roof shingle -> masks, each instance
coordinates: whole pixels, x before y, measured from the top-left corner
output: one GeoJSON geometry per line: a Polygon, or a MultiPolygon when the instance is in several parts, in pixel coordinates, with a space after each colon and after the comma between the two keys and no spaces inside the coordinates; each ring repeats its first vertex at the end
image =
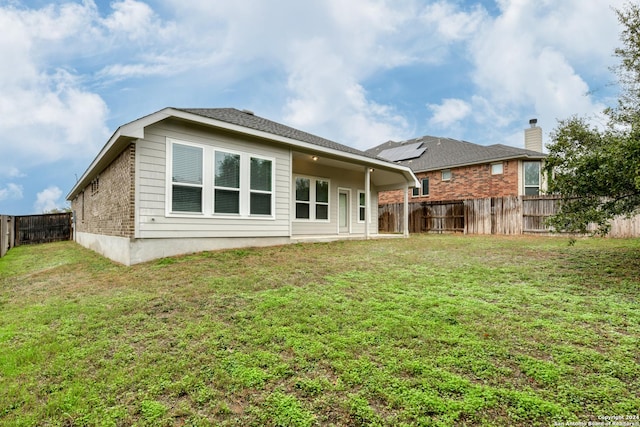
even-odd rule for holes
{"type": "Polygon", "coordinates": [[[455,139],[430,136],[425,136],[401,142],[389,141],[366,151],[370,155],[376,156],[385,150],[402,146],[421,142],[426,149],[422,155],[418,158],[397,161],[395,163],[409,167],[415,172],[424,172],[434,170],[445,169],[467,165],[512,159],[544,159],[546,155],[538,152],[499,144],[485,146],[455,139]]]}
{"type": "Polygon", "coordinates": [[[336,142],[299,130],[290,127],[258,116],[250,112],[240,110],[233,108],[215,108],[211,109],[201,108],[174,108],[177,110],[198,115],[260,131],[267,132],[276,135],[312,144],[331,149],[371,158],[376,158],[376,156],[336,142]]]}

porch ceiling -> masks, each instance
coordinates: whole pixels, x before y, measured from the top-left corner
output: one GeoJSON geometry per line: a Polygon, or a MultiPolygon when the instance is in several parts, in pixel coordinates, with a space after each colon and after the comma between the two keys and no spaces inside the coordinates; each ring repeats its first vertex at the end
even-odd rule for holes
{"type": "Polygon", "coordinates": [[[329,157],[320,153],[315,154],[313,153],[293,152],[293,162],[313,163],[315,166],[341,169],[363,173],[365,167],[373,168],[371,175],[371,183],[377,187],[383,187],[387,189],[392,188],[404,188],[408,178],[401,172],[396,169],[386,168],[377,161],[377,164],[355,163],[351,160],[350,161],[329,157]],[[317,156],[317,160],[313,160],[314,156],[317,156]]]}

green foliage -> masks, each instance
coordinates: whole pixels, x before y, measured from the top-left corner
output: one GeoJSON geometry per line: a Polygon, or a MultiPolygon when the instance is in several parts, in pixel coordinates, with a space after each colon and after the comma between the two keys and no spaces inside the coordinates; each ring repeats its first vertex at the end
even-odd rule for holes
{"type": "Polygon", "coordinates": [[[585,118],[574,117],[561,121],[551,135],[552,143],[548,146],[549,154],[545,166],[545,171],[548,178],[548,192],[562,195],[560,211],[548,223],[559,231],[586,233],[590,230],[605,235],[609,230],[609,221],[618,215],[632,216],[640,210],[640,35],[640,5],[628,4],[626,9],[617,11],[619,21],[624,27],[621,37],[624,47],[616,49],[615,54],[622,59],[616,71],[622,89],[617,108],[607,109],[608,123],[602,127],[591,126],[585,118]]]}
{"type": "Polygon", "coordinates": [[[160,402],[152,400],[145,400],[141,402],[140,408],[140,412],[144,421],[150,425],[157,425],[167,412],[166,406],[160,402]]]}
{"type": "Polygon", "coordinates": [[[605,234],[609,231],[609,220],[618,215],[633,215],[640,207],[640,134],[636,135],[635,131],[640,132],[640,125],[634,129],[624,128],[620,130],[609,128],[603,131],[591,126],[583,119],[575,117],[565,121],[561,121],[558,127],[552,134],[553,143],[549,146],[549,155],[544,166],[549,177],[548,192],[561,194],[563,198],[559,214],[551,219],[550,223],[556,230],[584,233],[588,232],[590,224],[596,224],[598,233],[605,234]]]}
{"type": "Polygon", "coordinates": [[[614,53],[620,60],[620,64],[613,69],[617,76],[621,87],[621,92],[618,101],[617,109],[609,111],[618,122],[629,124],[636,122],[640,112],[638,108],[640,104],[640,5],[629,2],[624,9],[616,10],[617,17],[623,28],[620,35],[620,39],[623,46],[615,49],[614,53]]]}
{"type": "Polygon", "coordinates": [[[304,409],[300,403],[295,397],[276,391],[267,397],[265,404],[265,410],[263,415],[264,419],[268,425],[272,425],[276,427],[309,427],[313,425],[315,418],[312,413],[304,409]]]}

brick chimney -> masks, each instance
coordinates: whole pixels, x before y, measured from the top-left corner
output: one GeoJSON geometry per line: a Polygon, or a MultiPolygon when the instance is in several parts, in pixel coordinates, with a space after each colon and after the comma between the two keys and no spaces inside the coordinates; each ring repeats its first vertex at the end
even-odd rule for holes
{"type": "Polygon", "coordinates": [[[533,119],[529,120],[530,128],[525,129],[524,134],[525,145],[525,149],[534,151],[542,153],[543,149],[542,144],[542,129],[537,126],[537,119],[533,119]]]}

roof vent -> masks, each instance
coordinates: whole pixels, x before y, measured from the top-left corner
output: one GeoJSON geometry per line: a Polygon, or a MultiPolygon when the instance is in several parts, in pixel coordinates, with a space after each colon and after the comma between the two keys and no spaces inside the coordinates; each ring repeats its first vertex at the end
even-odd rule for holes
{"type": "Polygon", "coordinates": [[[252,115],[252,116],[256,114],[252,111],[247,109],[242,109],[244,110],[240,110],[244,113],[248,115],[252,115]]]}

